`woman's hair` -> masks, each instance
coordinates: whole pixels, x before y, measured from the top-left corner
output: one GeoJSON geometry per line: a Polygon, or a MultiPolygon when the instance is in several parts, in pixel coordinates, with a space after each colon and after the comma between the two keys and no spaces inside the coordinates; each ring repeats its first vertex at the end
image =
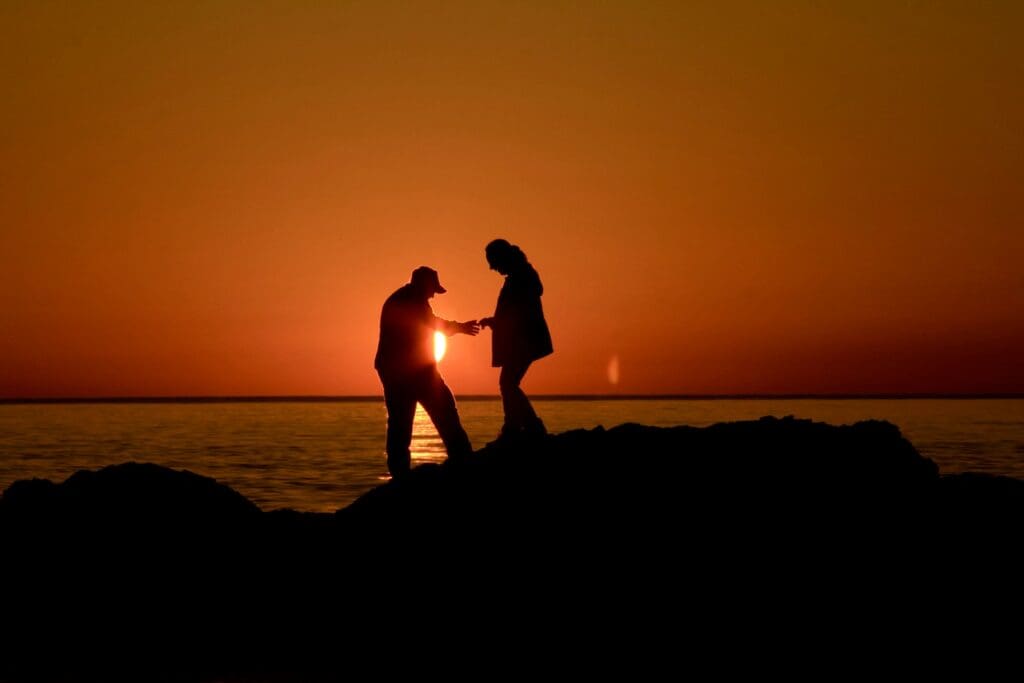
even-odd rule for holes
{"type": "Polygon", "coordinates": [[[506,240],[498,238],[491,241],[485,248],[485,252],[489,262],[511,266],[522,265],[528,263],[527,258],[523,251],[517,246],[510,243],[506,240]]]}

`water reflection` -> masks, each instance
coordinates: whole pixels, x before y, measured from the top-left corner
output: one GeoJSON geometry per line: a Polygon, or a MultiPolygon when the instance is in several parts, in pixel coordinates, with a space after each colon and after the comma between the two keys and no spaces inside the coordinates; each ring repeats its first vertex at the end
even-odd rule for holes
{"type": "MultiPolygon", "coordinates": [[[[410,449],[412,467],[427,463],[440,463],[447,459],[447,452],[441,439],[429,416],[421,405],[417,403],[414,417],[412,438],[410,449]]],[[[392,478],[386,469],[376,478],[381,481],[388,481],[392,478]]],[[[385,464],[384,455],[382,451],[381,465],[385,464]]]]}
{"type": "MultiPolygon", "coordinates": [[[[0,404],[0,492],[17,479],[43,478],[60,483],[76,471],[131,461],[149,462],[210,477],[233,488],[265,510],[282,508],[331,513],[388,480],[385,451],[387,412],[383,400],[291,401],[197,403],[0,404]]],[[[943,474],[974,471],[1024,478],[1024,399],[922,400],[689,400],[659,399],[655,400],[546,400],[536,406],[551,433],[631,422],[656,426],[704,426],[718,422],[788,415],[843,425],[866,419],[885,419],[895,424],[922,455],[934,459],[943,474]]],[[[476,449],[483,447],[501,429],[503,414],[500,399],[458,401],[460,418],[476,449]]],[[[416,408],[411,446],[413,465],[443,462],[446,456],[442,443],[424,410],[416,408]]]]}
{"type": "Polygon", "coordinates": [[[417,404],[413,427],[413,434],[411,446],[412,467],[426,463],[442,463],[447,457],[444,445],[430,418],[421,405],[417,404]]]}

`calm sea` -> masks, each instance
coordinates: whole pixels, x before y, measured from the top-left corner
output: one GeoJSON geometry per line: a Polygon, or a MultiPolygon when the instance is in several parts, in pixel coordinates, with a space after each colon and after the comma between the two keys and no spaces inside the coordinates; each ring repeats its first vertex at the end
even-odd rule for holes
{"type": "MultiPolygon", "coordinates": [[[[210,476],[238,490],[265,510],[288,507],[306,511],[334,511],[388,479],[383,451],[386,413],[381,399],[324,401],[77,403],[0,404],[0,491],[17,479],[39,477],[61,482],[74,471],[130,461],[149,462],[210,476]]],[[[538,412],[552,432],[633,422],[658,426],[704,426],[718,422],[790,415],[843,425],[866,419],[884,419],[896,424],[923,455],[933,459],[944,473],[974,471],[1008,475],[1024,479],[1024,399],[816,399],[690,400],[668,399],[584,400],[534,399],[538,412]]],[[[501,404],[496,398],[459,401],[462,420],[476,449],[497,435],[501,422],[501,404]]],[[[417,412],[413,445],[414,464],[444,460],[443,445],[422,410],[417,412]]]]}

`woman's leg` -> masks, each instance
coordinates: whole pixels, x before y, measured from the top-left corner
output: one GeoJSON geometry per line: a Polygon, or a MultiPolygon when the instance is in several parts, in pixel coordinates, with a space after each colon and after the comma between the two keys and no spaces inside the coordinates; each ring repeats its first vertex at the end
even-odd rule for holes
{"type": "Polygon", "coordinates": [[[502,432],[512,434],[523,430],[533,433],[546,433],[543,424],[537,416],[525,392],[521,389],[520,384],[532,361],[526,361],[517,363],[507,364],[502,367],[499,379],[499,386],[502,399],[505,421],[502,432]]]}

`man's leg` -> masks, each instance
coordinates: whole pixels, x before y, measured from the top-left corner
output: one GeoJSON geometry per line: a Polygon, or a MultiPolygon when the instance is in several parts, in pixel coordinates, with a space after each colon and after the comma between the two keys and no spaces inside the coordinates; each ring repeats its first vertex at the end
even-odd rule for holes
{"type": "Polygon", "coordinates": [[[387,415],[386,451],[388,468],[392,478],[408,472],[411,468],[411,458],[410,447],[412,436],[416,402],[415,392],[408,382],[384,381],[382,378],[387,415]]]}
{"type": "Polygon", "coordinates": [[[472,454],[472,447],[467,434],[462,426],[453,394],[438,373],[434,371],[424,383],[418,398],[435,426],[445,446],[450,459],[455,459],[472,454]]]}

